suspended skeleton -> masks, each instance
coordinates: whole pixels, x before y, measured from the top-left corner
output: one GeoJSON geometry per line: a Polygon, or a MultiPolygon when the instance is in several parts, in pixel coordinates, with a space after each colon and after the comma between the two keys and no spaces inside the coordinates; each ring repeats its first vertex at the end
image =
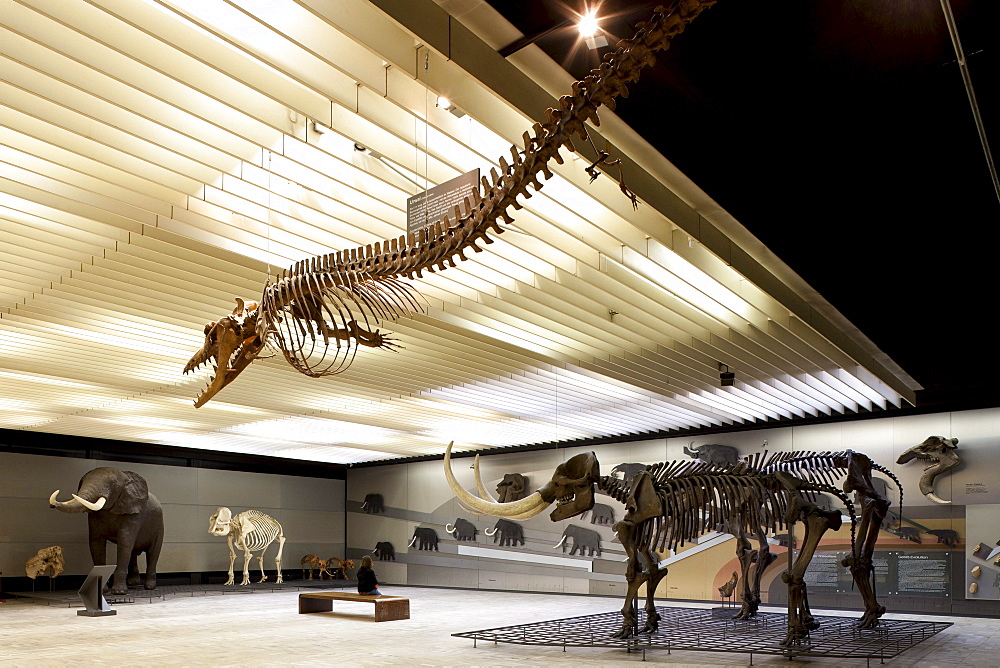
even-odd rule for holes
{"type": "MultiPolygon", "coordinates": [[[[602,475],[594,453],[580,454],[559,465],[548,483],[528,497],[514,503],[498,503],[484,495],[477,497],[462,489],[451,470],[449,444],[444,461],[446,479],[459,501],[475,512],[526,520],[542,512],[555,500],[558,505],[549,517],[557,522],[589,510],[594,504],[595,487],[626,505],[626,516],[613,527],[629,558],[626,573],[628,591],[622,611],[623,625],[614,637],[626,638],[636,634],[657,631],[659,616],[655,609],[654,592],[667,570],[660,567],[656,551],[673,550],[725,522],[763,536],[764,530],[779,530],[801,520],[805,526],[802,548],[793,565],[781,575],[789,589],[789,615],[785,646],[802,641],[818,624],[809,611],[804,574],[824,532],[841,528],[841,511],[823,509],[810,502],[801,492],[819,491],[839,497],[852,516],[852,549],[854,544],[855,514],[849,497],[842,491],[824,483],[803,480],[782,470],[765,474],[756,469],[762,461],[759,455],[752,463],[742,462],[724,469],[699,462],[656,463],[629,482],[602,475]],[[638,629],[632,605],[642,584],[647,590],[645,627],[638,629]]],[[[476,485],[482,495],[483,486],[476,461],[476,485]]]]}
{"type": "Polygon", "coordinates": [[[220,507],[210,518],[209,533],[216,536],[227,536],[230,558],[227,585],[234,585],[234,565],[236,554],[234,547],[244,551],[244,561],[242,585],[250,584],[249,565],[252,552],[260,552],[256,557],[261,573],[260,584],[267,580],[263,565],[264,554],[269,546],[277,539],[278,547],[275,563],[277,572],[276,583],[282,583],[281,560],[285,538],[280,524],[269,516],[258,510],[247,510],[234,516],[228,507],[220,507]]]}
{"type": "MultiPolygon", "coordinates": [[[[388,349],[399,347],[395,340],[374,327],[381,322],[423,311],[417,291],[402,278],[421,278],[423,271],[443,270],[466,258],[466,251],[482,252],[477,243],[494,243],[487,233],[501,234],[500,222],[513,223],[508,208],[521,209],[517,197],[531,198],[530,188],[541,190],[541,179],[551,178],[548,161],[564,162],[558,151],[563,148],[575,152],[572,136],[590,140],[586,124],[601,125],[597,110],[603,105],[614,111],[616,97],[629,95],[627,84],[637,81],[641,69],[656,62],[655,54],[668,48],[673,37],[715,0],[675,0],[669,12],[659,7],[650,20],[642,24],[632,39],[619,41],[616,51],[583,80],[572,84],[572,95],[560,97],[559,108],[546,110],[547,122],[533,125],[533,134],[523,133],[523,146],[510,147],[511,163],[500,157],[500,172],[492,168],[490,180],[483,176],[481,193],[477,188],[453,213],[419,232],[298,262],[266,286],[259,300],[238,299],[234,312],[206,325],[204,346],[185,364],[185,374],[213,361],[217,370],[195,402],[196,408],[205,404],[270,347],[279,350],[289,364],[305,375],[319,377],[341,372],[351,364],[359,346],[388,349]]],[[[586,169],[596,179],[598,165],[622,167],[601,151],[598,159],[586,169]]],[[[620,182],[622,190],[636,206],[636,197],[620,182]]]]}

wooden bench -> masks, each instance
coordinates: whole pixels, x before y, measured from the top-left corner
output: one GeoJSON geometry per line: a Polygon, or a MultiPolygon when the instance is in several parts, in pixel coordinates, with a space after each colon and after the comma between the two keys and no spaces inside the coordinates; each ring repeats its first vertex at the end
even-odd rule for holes
{"type": "Polygon", "coordinates": [[[409,598],[397,596],[376,596],[340,591],[324,591],[322,592],[307,592],[299,594],[299,614],[332,611],[334,600],[345,601],[357,601],[375,603],[375,622],[409,619],[409,598]]]}

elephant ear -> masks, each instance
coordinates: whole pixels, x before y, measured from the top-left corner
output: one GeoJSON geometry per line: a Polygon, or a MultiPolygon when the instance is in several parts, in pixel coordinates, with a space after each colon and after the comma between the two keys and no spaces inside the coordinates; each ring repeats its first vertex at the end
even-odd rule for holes
{"type": "Polygon", "coordinates": [[[140,513],[144,508],[149,497],[147,484],[144,478],[132,471],[122,471],[122,481],[121,492],[115,505],[111,508],[111,512],[117,514],[131,514],[140,513]]]}

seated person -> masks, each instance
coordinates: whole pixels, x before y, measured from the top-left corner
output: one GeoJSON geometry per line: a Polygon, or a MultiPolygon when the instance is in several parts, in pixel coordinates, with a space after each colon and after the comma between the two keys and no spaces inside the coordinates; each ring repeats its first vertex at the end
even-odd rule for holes
{"type": "Polygon", "coordinates": [[[359,594],[370,595],[382,595],[378,588],[378,582],[373,569],[373,561],[370,556],[366,555],[361,559],[361,565],[357,573],[358,590],[359,594]]]}

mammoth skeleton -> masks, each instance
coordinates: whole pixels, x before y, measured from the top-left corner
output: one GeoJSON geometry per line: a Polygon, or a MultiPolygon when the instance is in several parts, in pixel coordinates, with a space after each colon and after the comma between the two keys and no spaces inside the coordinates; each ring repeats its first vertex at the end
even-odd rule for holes
{"type": "MultiPolygon", "coordinates": [[[[765,529],[774,531],[801,521],[805,526],[802,547],[795,562],[781,577],[789,586],[789,617],[785,645],[800,641],[818,626],[809,609],[805,579],[805,572],[824,532],[841,528],[841,511],[822,509],[807,499],[808,493],[817,491],[837,496],[852,515],[851,543],[853,549],[856,523],[852,501],[843,491],[818,481],[803,480],[786,471],[761,472],[763,457],[731,467],[719,468],[699,462],[656,463],[629,482],[600,475],[599,462],[593,452],[576,455],[557,467],[550,481],[524,499],[508,504],[470,494],[459,484],[451,469],[451,444],[447,447],[444,461],[445,477],[458,500],[473,511],[503,517],[530,518],[557,503],[549,518],[555,522],[581,514],[594,506],[595,487],[626,505],[625,517],[613,527],[628,556],[626,575],[628,590],[622,612],[622,628],[614,636],[624,638],[657,630],[659,618],[654,602],[654,592],[667,570],[660,567],[656,551],[672,550],[724,523],[763,536],[765,529]],[[646,625],[639,630],[632,605],[642,584],[646,584],[646,625]]],[[[483,489],[477,461],[474,465],[477,489],[483,489]]]]}

